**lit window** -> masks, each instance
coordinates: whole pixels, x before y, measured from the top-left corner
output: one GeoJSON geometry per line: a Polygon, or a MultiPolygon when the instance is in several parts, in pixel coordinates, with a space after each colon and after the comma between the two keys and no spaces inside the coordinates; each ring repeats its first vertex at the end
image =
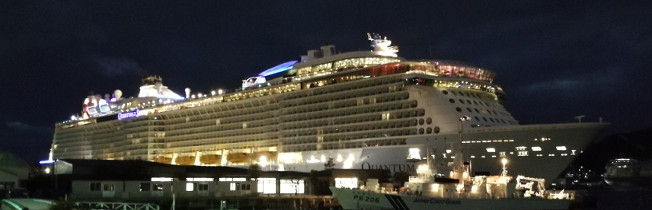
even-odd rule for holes
{"type": "Polygon", "coordinates": [[[358,179],[354,177],[355,178],[335,178],[335,187],[338,188],[350,188],[355,189],[359,187],[357,185],[358,179]]]}
{"type": "Polygon", "coordinates": [[[541,147],[537,146],[533,147],[531,147],[532,151],[542,151],[541,147]]]}
{"type": "Polygon", "coordinates": [[[191,192],[189,191],[194,191],[194,183],[186,183],[186,191],[191,192]]]}
{"type": "Polygon", "coordinates": [[[564,146],[556,146],[556,149],[559,151],[564,151],[568,149],[564,146]]]}
{"type": "Polygon", "coordinates": [[[527,147],[523,146],[520,146],[516,147],[516,150],[519,151],[523,151],[527,149],[527,147]]]}
{"type": "Polygon", "coordinates": [[[486,151],[491,153],[495,152],[495,148],[491,147],[492,148],[486,148],[486,151]]]}

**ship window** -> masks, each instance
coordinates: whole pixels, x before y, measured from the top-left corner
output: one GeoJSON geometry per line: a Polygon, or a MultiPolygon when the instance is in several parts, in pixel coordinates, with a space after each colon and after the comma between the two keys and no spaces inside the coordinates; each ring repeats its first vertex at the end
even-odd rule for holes
{"type": "Polygon", "coordinates": [[[424,119],[422,118],[420,119],[419,120],[419,124],[422,125],[424,124],[424,119]]]}
{"type": "Polygon", "coordinates": [[[435,133],[439,133],[440,132],[440,128],[439,127],[435,127],[434,130],[435,133]]]}
{"type": "Polygon", "coordinates": [[[451,103],[455,103],[455,100],[453,99],[449,99],[450,104],[451,103]]]}
{"type": "Polygon", "coordinates": [[[459,107],[457,107],[456,110],[458,112],[462,112],[462,109],[459,107]]]}
{"type": "Polygon", "coordinates": [[[424,129],[423,128],[419,128],[419,134],[424,134],[424,129]]]}
{"type": "Polygon", "coordinates": [[[444,90],[441,92],[444,94],[448,94],[448,91],[444,90]]]}
{"type": "Polygon", "coordinates": [[[431,124],[432,122],[432,120],[429,116],[426,120],[427,125],[428,124],[431,124]]]}
{"type": "Polygon", "coordinates": [[[430,134],[431,132],[432,134],[432,128],[428,127],[426,131],[426,133],[430,134]]]}
{"type": "Polygon", "coordinates": [[[464,101],[461,99],[459,99],[459,102],[463,104],[464,104],[464,101]]]}

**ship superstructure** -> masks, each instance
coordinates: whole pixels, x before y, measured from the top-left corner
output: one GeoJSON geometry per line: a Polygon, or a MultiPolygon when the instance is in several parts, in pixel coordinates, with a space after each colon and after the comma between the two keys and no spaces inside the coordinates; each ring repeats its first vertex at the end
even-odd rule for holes
{"type": "Polygon", "coordinates": [[[493,83],[495,72],[462,62],[435,60],[407,60],[397,56],[398,48],[385,38],[369,34],[374,50],[337,53],[334,45],[326,45],[317,50],[311,50],[298,61],[286,62],[243,81],[243,85],[238,91],[230,92],[219,90],[206,94],[186,92],[185,98],[169,92],[157,77],[146,79],[138,98],[107,100],[105,104],[86,104],[84,110],[103,110],[57,124],[52,147],[53,158],[102,159],[139,159],[172,164],[238,166],[258,164],[267,170],[295,170],[300,171],[321,170],[330,163],[336,168],[381,168],[393,171],[414,171],[414,164],[405,160],[409,156],[417,160],[426,155],[419,152],[426,149],[436,151],[433,156],[452,162],[456,157],[451,152],[453,148],[465,150],[466,158],[479,166],[472,169],[479,173],[501,171],[497,158],[508,157],[518,171],[548,179],[558,175],[583,148],[605,128],[607,124],[597,123],[534,125],[520,125],[502,105],[503,90],[493,83]],[[145,85],[150,94],[143,95],[145,85]]]}

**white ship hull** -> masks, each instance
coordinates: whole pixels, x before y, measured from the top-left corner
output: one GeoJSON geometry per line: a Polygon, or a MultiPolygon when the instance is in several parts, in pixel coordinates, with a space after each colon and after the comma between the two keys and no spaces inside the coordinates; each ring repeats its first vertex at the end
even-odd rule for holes
{"type": "MultiPolygon", "coordinates": [[[[526,174],[548,180],[553,180],[581,153],[581,149],[591,142],[603,129],[607,125],[592,123],[584,124],[561,124],[551,125],[517,126],[506,128],[466,133],[462,135],[463,141],[492,141],[481,143],[464,143],[461,147],[464,153],[464,161],[470,161],[473,173],[499,174],[503,168],[499,161],[504,157],[509,159],[508,171],[517,171],[521,174],[526,174]],[[543,137],[551,140],[534,142],[535,138],[539,139],[543,137]],[[532,151],[533,146],[541,147],[541,151],[532,151]],[[526,146],[525,151],[516,150],[521,146],[526,146]],[[557,146],[565,146],[566,150],[558,150],[557,146]],[[494,148],[496,152],[487,152],[487,148],[494,148]],[[492,142],[499,139],[504,142],[492,142]]],[[[384,169],[393,172],[403,172],[414,173],[417,166],[407,160],[409,148],[434,149],[435,161],[439,165],[446,165],[454,160],[451,146],[458,145],[458,133],[444,136],[440,135],[409,137],[408,144],[388,147],[377,147],[371,146],[365,148],[302,152],[301,155],[306,159],[314,159],[313,163],[288,164],[283,166],[284,170],[302,171],[307,172],[311,170],[323,170],[326,161],[324,157],[343,157],[339,160],[336,158],[334,168],[367,169],[384,169]],[[353,157],[351,161],[347,161],[348,157],[353,157]],[[446,152],[451,149],[451,153],[446,152]]],[[[447,174],[447,170],[438,172],[447,174]]],[[[447,167],[438,167],[439,170],[447,167]]]]}
{"type": "Polygon", "coordinates": [[[493,199],[450,198],[440,198],[420,197],[412,195],[398,194],[387,194],[363,191],[359,190],[338,188],[330,187],[333,194],[333,199],[337,200],[343,209],[399,209],[403,210],[438,209],[448,209],[452,210],[467,209],[499,209],[503,210],[514,209],[524,210],[525,209],[569,209],[572,200],[557,200],[530,198],[515,198],[493,199]]]}

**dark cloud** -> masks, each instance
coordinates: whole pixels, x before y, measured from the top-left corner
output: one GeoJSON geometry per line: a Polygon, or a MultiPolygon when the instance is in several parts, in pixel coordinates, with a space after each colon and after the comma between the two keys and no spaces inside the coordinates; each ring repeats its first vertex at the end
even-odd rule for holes
{"type": "Polygon", "coordinates": [[[126,75],[139,76],[145,74],[146,71],[139,66],[139,64],[132,60],[125,58],[117,58],[94,56],[93,61],[97,64],[97,68],[101,74],[109,78],[112,78],[118,76],[126,75]]]}

